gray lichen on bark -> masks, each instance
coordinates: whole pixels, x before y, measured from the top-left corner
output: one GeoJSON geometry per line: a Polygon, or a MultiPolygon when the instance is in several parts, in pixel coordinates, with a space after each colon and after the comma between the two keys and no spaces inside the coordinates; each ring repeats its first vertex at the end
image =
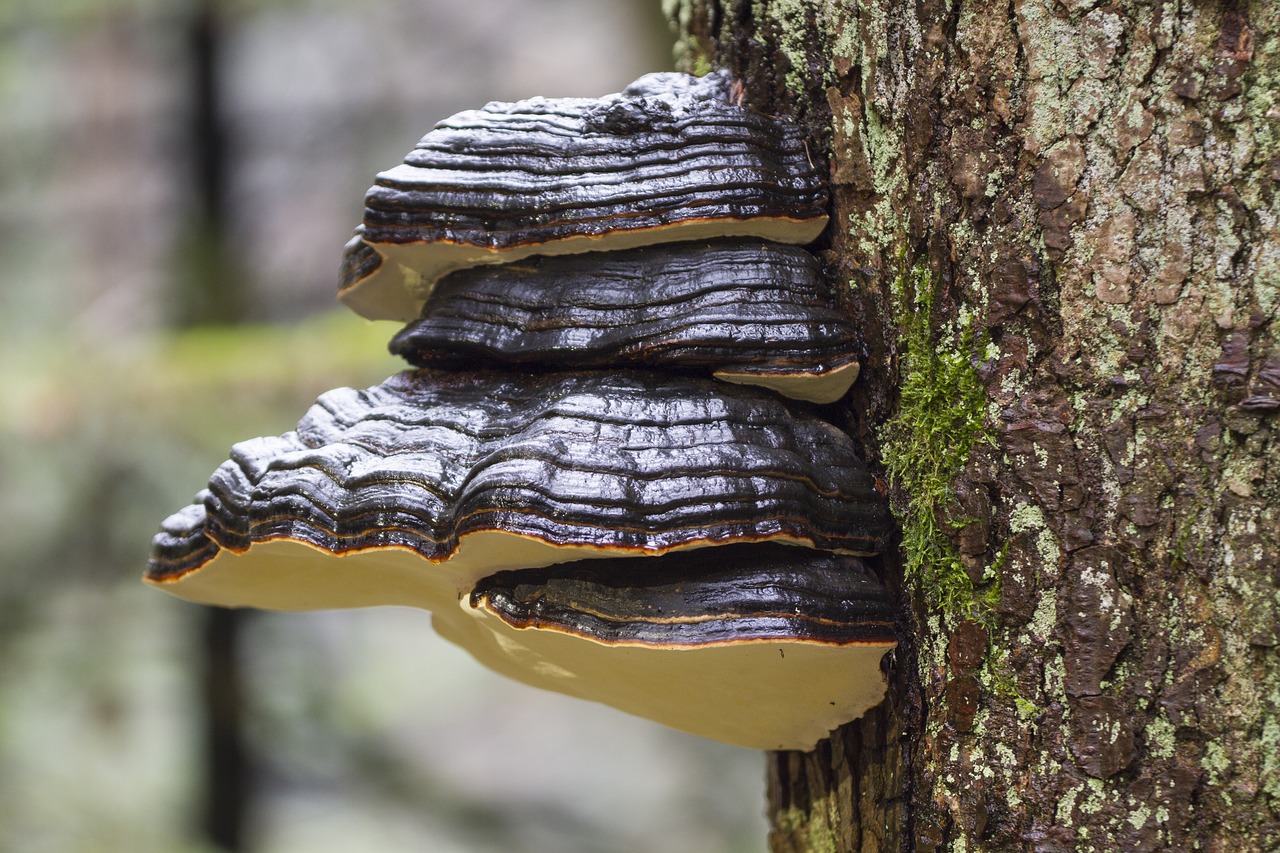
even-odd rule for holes
{"type": "MultiPolygon", "coordinates": [[[[688,67],[727,66],[743,77],[753,106],[800,117],[831,166],[835,223],[819,246],[831,276],[850,285],[846,308],[865,325],[868,364],[848,404],[847,426],[883,464],[895,449],[880,430],[898,414],[909,318],[892,291],[904,268],[926,269],[937,295],[927,310],[932,341],[941,353],[967,355],[981,383],[991,443],[978,442],[954,478],[936,520],[975,590],[978,607],[947,607],[893,554],[880,567],[904,602],[904,642],[891,669],[891,701],[809,754],[776,754],[769,769],[774,850],[1031,850],[1280,849],[1280,453],[1275,433],[1280,425],[1280,8],[1273,3],[1014,0],[1009,4],[821,0],[681,1],[668,3],[688,67]]],[[[919,496],[898,492],[900,509],[919,496]]]]}

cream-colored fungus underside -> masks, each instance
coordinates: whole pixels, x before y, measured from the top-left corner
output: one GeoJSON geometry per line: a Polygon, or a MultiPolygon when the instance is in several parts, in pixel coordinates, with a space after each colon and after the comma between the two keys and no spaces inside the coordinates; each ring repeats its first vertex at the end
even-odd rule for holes
{"type": "Polygon", "coordinates": [[[681,648],[607,644],[555,630],[513,627],[493,615],[465,606],[465,611],[436,611],[432,619],[438,634],[463,647],[488,668],[528,684],[604,704],[692,734],[751,749],[807,751],[839,725],[859,717],[882,701],[886,687],[879,661],[896,644],[883,642],[840,645],[803,641],[744,641],[681,648]]]}
{"type": "Polygon", "coordinates": [[[284,610],[310,610],[386,605],[414,606],[432,611],[437,631],[495,671],[534,686],[598,702],[699,736],[754,749],[809,749],[835,727],[857,717],[881,701],[886,687],[878,663],[893,643],[826,644],[807,641],[757,641],[670,648],[608,644],[555,630],[514,628],[491,613],[470,607],[468,594],[480,578],[501,570],[539,567],[575,559],[641,556],[647,552],[551,545],[540,540],[498,531],[466,535],[453,559],[433,564],[409,549],[386,547],[336,556],[294,539],[259,542],[240,555],[223,549],[208,563],[180,577],[150,583],[179,597],[202,604],[284,610]]]}
{"type": "MultiPolygon", "coordinates": [[[[482,530],[463,536],[454,554],[446,561],[431,562],[409,548],[385,546],[336,555],[320,547],[289,538],[259,541],[240,554],[223,548],[211,560],[180,576],[147,581],[160,589],[193,602],[221,606],[284,610],[336,609],[384,605],[415,606],[433,611],[454,603],[484,577],[505,570],[535,568],[580,559],[658,556],[665,553],[715,545],[703,539],[663,550],[626,549],[584,545],[557,545],[529,536],[497,530],[482,530]]],[[[814,543],[790,537],[768,537],[765,541],[809,547],[814,543]]]]}
{"type": "Polygon", "coordinates": [[[730,370],[719,370],[712,373],[714,378],[731,383],[764,387],[791,398],[821,404],[834,402],[844,396],[859,375],[860,367],[856,361],[825,372],[761,373],[737,373],[730,370]]]}
{"type": "Polygon", "coordinates": [[[789,244],[802,245],[813,241],[826,228],[826,216],[807,220],[761,217],[746,219],[695,220],[632,230],[618,230],[597,236],[579,235],[546,242],[499,249],[442,241],[426,243],[367,243],[386,260],[370,275],[352,283],[339,292],[339,300],[367,319],[411,322],[419,318],[423,304],[435,282],[448,273],[473,266],[507,263],[536,255],[556,255],[629,249],[674,241],[691,241],[731,237],[753,237],[789,244]]]}

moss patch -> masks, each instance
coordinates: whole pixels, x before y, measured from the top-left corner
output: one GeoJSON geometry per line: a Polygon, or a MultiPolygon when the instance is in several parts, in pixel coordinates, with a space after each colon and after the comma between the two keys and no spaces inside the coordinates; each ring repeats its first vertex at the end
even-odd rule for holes
{"type": "Polygon", "coordinates": [[[701,77],[713,70],[712,46],[692,34],[694,7],[692,0],[662,0],[661,7],[664,15],[671,24],[677,35],[673,50],[676,69],[701,77]]]}
{"type": "Polygon", "coordinates": [[[931,319],[937,287],[926,267],[919,265],[901,271],[892,289],[901,337],[899,366],[900,400],[897,414],[881,428],[881,451],[892,485],[906,496],[905,504],[896,501],[895,512],[902,526],[908,583],[920,585],[925,601],[949,615],[980,618],[989,608],[989,596],[979,596],[945,527],[962,525],[964,520],[951,518],[948,510],[954,499],[952,484],[979,441],[990,440],[984,417],[986,396],[971,357],[979,348],[970,322],[953,331],[951,346],[932,330],[931,319]]]}
{"type": "Polygon", "coordinates": [[[810,812],[797,808],[788,808],[774,815],[775,827],[775,834],[781,838],[801,842],[803,846],[795,849],[802,849],[810,853],[837,853],[836,837],[830,809],[816,803],[810,812]]]}

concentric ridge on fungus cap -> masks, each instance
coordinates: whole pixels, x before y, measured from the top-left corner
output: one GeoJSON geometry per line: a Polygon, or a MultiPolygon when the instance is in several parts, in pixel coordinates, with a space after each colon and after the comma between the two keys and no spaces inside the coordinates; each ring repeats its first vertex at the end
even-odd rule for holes
{"type": "MultiPolygon", "coordinates": [[[[350,554],[392,547],[414,552],[429,561],[467,566],[469,536],[497,532],[545,547],[539,565],[581,557],[642,555],[722,543],[775,540],[853,554],[880,550],[891,522],[848,436],[817,418],[795,414],[774,394],[707,380],[637,372],[533,373],[421,371],[401,373],[366,391],[339,389],[324,394],[291,434],[241,442],[214,475],[198,503],[167,520],[155,541],[148,578],[183,596],[183,582],[224,551],[243,553],[272,541],[292,541],[327,553],[350,554]]],[[[306,606],[286,601],[259,602],[249,599],[229,603],[274,607],[306,606]]],[[[522,564],[469,566],[481,574],[522,564]]],[[[355,606],[363,602],[334,601],[323,606],[355,606]]]]}
{"type": "Polygon", "coordinates": [[[356,311],[370,318],[412,320],[434,281],[450,270],[544,254],[608,250],[671,241],[740,235],[802,245],[814,240],[825,226],[827,195],[823,177],[798,126],[778,118],[762,116],[732,102],[730,77],[723,71],[701,79],[672,73],[646,75],[621,93],[597,99],[533,99],[512,103],[492,103],[441,121],[398,166],[380,174],[367,195],[363,231],[348,247],[348,255],[362,255],[360,261],[345,260],[339,297],[356,311]],[[366,247],[374,248],[384,263],[370,263],[366,247]]]}

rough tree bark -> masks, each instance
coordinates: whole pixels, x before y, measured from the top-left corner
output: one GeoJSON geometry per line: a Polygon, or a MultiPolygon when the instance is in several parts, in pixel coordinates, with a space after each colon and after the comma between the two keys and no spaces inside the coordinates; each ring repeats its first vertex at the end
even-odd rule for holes
{"type": "Polygon", "coordinates": [[[1280,850],[1280,483],[1280,327],[1280,3],[1176,0],[1016,0],[1003,4],[925,0],[666,0],[686,70],[728,67],[745,79],[748,99],[760,110],[798,116],[829,161],[835,199],[822,255],[866,329],[867,366],[843,418],[890,480],[903,531],[901,548],[881,561],[885,579],[900,590],[902,644],[890,666],[890,699],[807,754],[779,753],[769,758],[771,841],[774,851],[1007,851],[1280,850]]]}

